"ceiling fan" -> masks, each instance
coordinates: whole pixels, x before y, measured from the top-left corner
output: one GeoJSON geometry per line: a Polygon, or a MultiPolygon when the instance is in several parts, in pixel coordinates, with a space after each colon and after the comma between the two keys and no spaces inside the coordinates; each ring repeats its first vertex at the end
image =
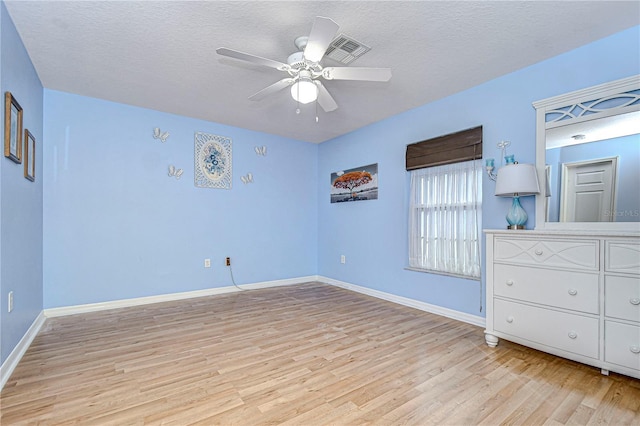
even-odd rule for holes
{"type": "Polygon", "coordinates": [[[332,19],[318,16],[315,20],[309,36],[302,36],[295,39],[294,43],[299,50],[289,56],[286,63],[265,58],[223,47],[218,48],[216,52],[220,55],[229,57],[276,69],[287,73],[288,76],[250,96],[250,100],[258,101],[287,87],[291,87],[291,94],[294,100],[304,104],[315,101],[327,112],[335,111],[338,107],[334,99],[320,80],[352,80],[386,82],[391,78],[391,68],[341,67],[323,67],[320,62],[337,32],[339,27],[332,19]]]}

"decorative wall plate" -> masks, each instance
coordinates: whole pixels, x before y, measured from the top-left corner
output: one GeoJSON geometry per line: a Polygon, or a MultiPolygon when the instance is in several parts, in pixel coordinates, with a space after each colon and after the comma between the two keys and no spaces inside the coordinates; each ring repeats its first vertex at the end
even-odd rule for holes
{"type": "Polygon", "coordinates": [[[230,138],[199,132],[195,132],[195,186],[199,187],[212,188],[230,189],[232,185],[232,142],[230,138]]]}

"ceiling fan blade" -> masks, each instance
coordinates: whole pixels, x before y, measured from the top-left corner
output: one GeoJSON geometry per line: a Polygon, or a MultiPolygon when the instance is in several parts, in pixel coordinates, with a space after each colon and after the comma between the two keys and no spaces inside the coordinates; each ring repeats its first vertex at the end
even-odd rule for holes
{"type": "Polygon", "coordinates": [[[269,59],[264,58],[254,55],[223,47],[216,49],[216,52],[220,55],[230,57],[236,59],[242,60],[256,64],[277,69],[282,71],[286,71],[290,69],[289,65],[284,63],[269,59]]]}
{"type": "Polygon", "coordinates": [[[390,68],[376,68],[354,67],[327,67],[322,70],[322,76],[328,80],[349,80],[372,81],[378,81],[382,82],[389,81],[392,75],[390,68]]]}
{"type": "Polygon", "coordinates": [[[249,99],[254,101],[258,101],[262,99],[267,96],[277,92],[293,84],[295,80],[292,78],[285,78],[265,88],[249,97],[249,99]]]}
{"type": "Polygon", "coordinates": [[[312,29],[308,38],[307,44],[304,50],[304,58],[313,62],[318,62],[321,60],[339,28],[338,24],[329,18],[317,16],[315,20],[312,29]]]}
{"type": "Polygon", "coordinates": [[[329,112],[336,110],[338,107],[335,101],[331,95],[325,87],[320,81],[315,80],[314,82],[318,87],[318,96],[317,101],[324,111],[329,112]]]}

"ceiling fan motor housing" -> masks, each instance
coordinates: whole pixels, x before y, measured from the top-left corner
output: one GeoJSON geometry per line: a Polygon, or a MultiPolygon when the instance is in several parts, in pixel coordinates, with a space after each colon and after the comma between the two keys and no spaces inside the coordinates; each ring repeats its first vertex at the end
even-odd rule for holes
{"type": "Polygon", "coordinates": [[[304,52],[303,51],[300,51],[293,53],[288,57],[287,62],[292,68],[304,68],[305,62],[304,56],[304,52]]]}

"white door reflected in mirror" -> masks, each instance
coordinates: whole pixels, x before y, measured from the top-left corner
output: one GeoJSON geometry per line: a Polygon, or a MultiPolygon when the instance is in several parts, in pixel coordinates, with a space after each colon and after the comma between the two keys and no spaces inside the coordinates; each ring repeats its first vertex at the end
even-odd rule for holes
{"type": "Polygon", "coordinates": [[[572,163],[564,163],[562,167],[562,173],[560,221],[567,222],[610,222],[614,219],[617,173],[617,158],[610,158],[572,163]]]}

